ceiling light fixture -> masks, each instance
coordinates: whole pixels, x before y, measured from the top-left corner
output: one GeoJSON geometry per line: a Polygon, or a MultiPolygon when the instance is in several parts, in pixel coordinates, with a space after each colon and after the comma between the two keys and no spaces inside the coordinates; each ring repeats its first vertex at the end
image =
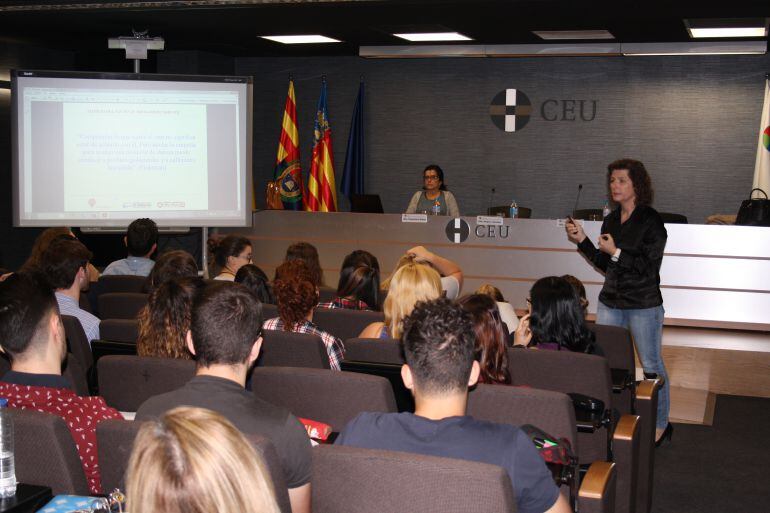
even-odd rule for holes
{"type": "Polygon", "coordinates": [[[655,56],[664,55],[668,56],[681,55],[728,55],[751,54],[765,54],[767,50],[767,41],[727,41],[707,42],[699,41],[697,42],[662,43],[624,43],[620,44],[622,54],[626,56],[655,56]]]}
{"type": "Polygon", "coordinates": [[[757,19],[685,19],[684,23],[690,37],[694,39],[705,38],[762,38],[768,36],[767,27],[768,23],[766,18],[759,18],[757,19]]]}
{"type": "Polygon", "coordinates": [[[607,30],[554,30],[552,31],[533,31],[533,33],[542,39],[547,40],[600,40],[615,39],[613,35],[607,30]]]}
{"type": "Polygon", "coordinates": [[[413,42],[442,41],[468,41],[473,39],[457,32],[433,32],[431,33],[407,33],[393,34],[394,36],[413,42]]]}
{"type": "Polygon", "coordinates": [[[300,44],[323,43],[337,43],[342,41],[320,35],[284,35],[282,36],[258,36],[262,38],[284,44],[300,44]]]}

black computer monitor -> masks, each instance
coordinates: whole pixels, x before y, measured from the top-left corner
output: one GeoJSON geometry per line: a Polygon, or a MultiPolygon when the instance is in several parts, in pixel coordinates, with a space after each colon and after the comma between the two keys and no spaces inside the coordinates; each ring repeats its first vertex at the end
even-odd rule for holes
{"type": "Polygon", "coordinates": [[[353,194],[351,197],[351,212],[366,213],[384,213],[382,203],[379,195],[375,194],[353,194]]]}

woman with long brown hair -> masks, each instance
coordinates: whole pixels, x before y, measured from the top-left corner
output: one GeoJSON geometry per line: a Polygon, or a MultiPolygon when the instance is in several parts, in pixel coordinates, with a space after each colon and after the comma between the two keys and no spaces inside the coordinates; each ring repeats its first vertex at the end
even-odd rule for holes
{"type": "Polygon", "coordinates": [[[507,337],[496,302],[490,296],[483,294],[473,294],[461,298],[457,301],[471,316],[476,337],[476,359],[480,366],[479,383],[511,384],[511,376],[508,368],[507,345],[507,337]]]}

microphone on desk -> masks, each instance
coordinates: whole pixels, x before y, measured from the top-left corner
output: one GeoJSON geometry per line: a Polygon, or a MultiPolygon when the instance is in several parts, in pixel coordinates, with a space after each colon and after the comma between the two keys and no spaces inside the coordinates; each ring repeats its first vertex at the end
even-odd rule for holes
{"type": "Polygon", "coordinates": [[[572,216],[574,216],[576,212],[583,186],[583,184],[579,184],[576,199],[573,210],[572,211],[572,216]]]}
{"type": "Polygon", "coordinates": [[[496,191],[496,187],[492,187],[490,191],[489,206],[488,204],[487,214],[490,215],[491,213],[491,209],[494,205],[494,195],[496,191]]]}

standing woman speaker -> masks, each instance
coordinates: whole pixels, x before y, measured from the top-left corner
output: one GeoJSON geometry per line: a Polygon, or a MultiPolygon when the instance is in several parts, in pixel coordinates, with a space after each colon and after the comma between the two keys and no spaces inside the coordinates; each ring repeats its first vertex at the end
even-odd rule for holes
{"type": "Polygon", "coordinates": [[[645,374],[655,374],[663,380],[663,387],[659,395],[656,435],[656,446],[671,437],[673,428],[669,423],[669,383],[662,356],[662,330],[664,315],[659,272],[667,239],[667,232],[659,213],[650,206],[654,196],[650,178],[642,162],[630,159],[621,159],[608,164],[607,182],[610,199],[616,207],[603,221],[597,248],[587,237],[581,225],[569,218],[565,225],[567,236],[594,265],[605,273],[605,281],[599,296],[597,311],[597,324],[621,326],[631,331],[645,374]]]}

